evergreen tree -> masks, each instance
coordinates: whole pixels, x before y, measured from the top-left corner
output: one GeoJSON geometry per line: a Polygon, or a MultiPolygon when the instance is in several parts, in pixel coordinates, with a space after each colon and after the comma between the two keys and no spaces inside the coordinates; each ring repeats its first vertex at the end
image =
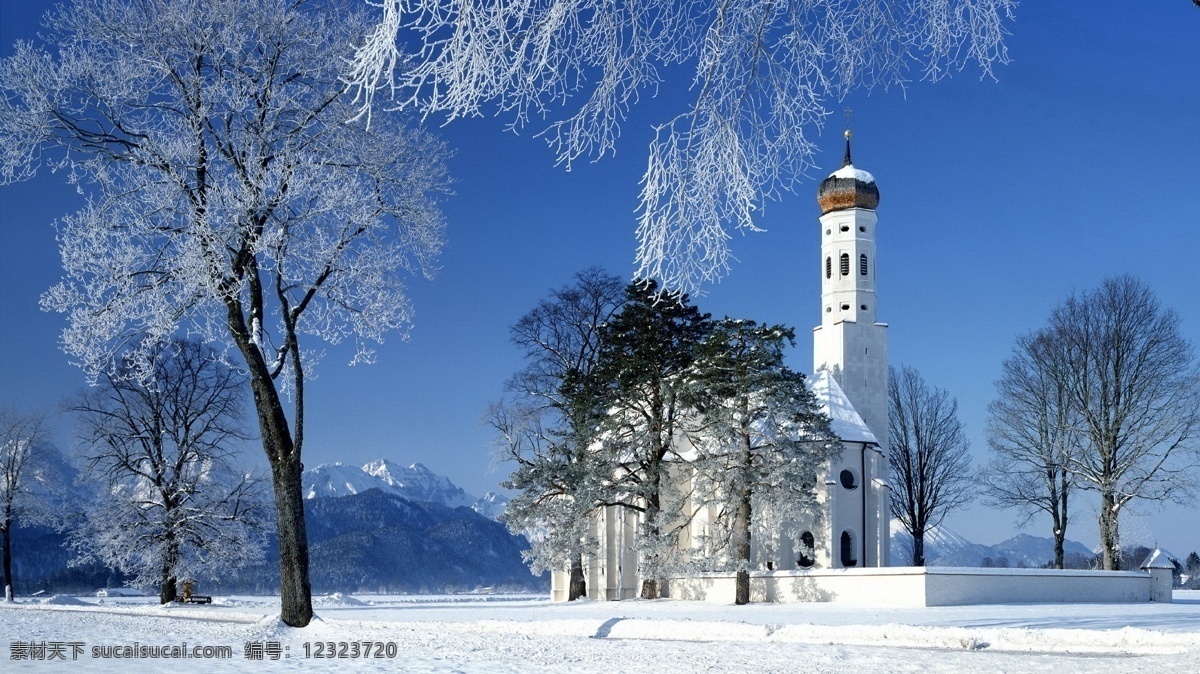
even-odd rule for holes
{"type": "Polygon", "coordinates": [[[799,521],[820,512],[815,489],[819,470],[842,449],[801,374],[790,369],[783,363],[783,348],[794,343],[793,329],[728,318],[718,322],[702,343],[684,386],[684,399],[691,411],[686,431],[698,453],[692,464],[696,472],[694,498],[713,513],[711,549],[737,570],[736,604],[749,603],[749,571],[752,535],[757,536],[768,550],[784,523],[799,521]]]}
{"type": "Polygon", "coordinates": [[[687,515],[676,501],[680,496],[669,488],[668,464],[680,459],[676,439],[684,409],[679,396],[685,376],[695,360],[696,348],[711,328],[710,316],[689,303],[689,296],[666,293],[651,279],[629,284],[623,309],[602,329],[599,359],[594,373],[605,414],[600,426],[605,462],[612,467],[604,503],[620,506],[641,515],[637,542],[642,599],[658,598],[660,589],[659,579],[673,561],[678,531],[687,524],[687,515]]]}
{"type": "Polygon", "coordinates": [[[1183,589],[1200,589],[1200,554],[1193,550],[1187,557],[1184,564],[1184,571],[1188,574],[1188,579],[1183,585],[1183,589]]]}

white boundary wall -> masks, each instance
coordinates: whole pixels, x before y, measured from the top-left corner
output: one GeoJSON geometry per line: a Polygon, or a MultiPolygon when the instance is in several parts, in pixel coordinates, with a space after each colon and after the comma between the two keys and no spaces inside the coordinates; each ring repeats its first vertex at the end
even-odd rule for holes
{"type": "MultiPolygon", "coordinates": [[[[1164,578],[1156,578],[1144,571],[1097,571],[1038,569],[995,569],[940,567],[892,567],[886,568],[835,569],[751,573],[751,600],[757,602],[833,602],[872,606],[910,607],[1013,603],[1087,603],[1146,602],[1164,595],[1161,588],[1154,592],[1154,583],[1162,584],[1164,578]]],[[[729,604],[734,602],[735,578],[733,574],[715,573],[668,580],[667,597],[729,604]]],[[[1166,575],[1167,590],[1165,596],[1170,597],[1170,576],[1166,575]]]]}

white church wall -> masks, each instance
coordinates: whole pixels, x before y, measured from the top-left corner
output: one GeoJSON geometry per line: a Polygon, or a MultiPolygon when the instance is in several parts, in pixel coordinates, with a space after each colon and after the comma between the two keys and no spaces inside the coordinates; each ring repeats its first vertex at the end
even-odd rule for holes
{"type": "Polygon", "coordinates": [[[1148,573],[1137,571],[1089,571],[1038,569],[930,569],[927,575],[926,600],[929,606],[1000,603],[1069,603],[1146,602],[1151,600],[1151,579],[1148,573]]]}
{"type": "MultiPolygon", "coordinates": [[[[790,572],[784,571],[751,574],[751,600],[784,603],[807,602],[831,602],[867,606],[913,607],[1021,603],[1134,603],[1163,600],[1161,590],[1155,595],[1155,581],[1149,573],[1138,571],[1083,571],[1040,569],[996,569],[897,567],[857,569],[826,569],[790,572]]],[[[668,586],[671,598],[721,603],[734,603],[735,577],[731,574],[704,574],[693,577],[671,579],[668,586]]]]}

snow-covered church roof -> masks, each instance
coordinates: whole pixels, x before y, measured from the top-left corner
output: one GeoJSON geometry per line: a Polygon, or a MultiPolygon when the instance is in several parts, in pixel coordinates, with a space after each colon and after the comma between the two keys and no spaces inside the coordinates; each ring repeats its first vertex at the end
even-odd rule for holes
{"type": "Polygon", "coordinates": [[[812,382],[812,389],[824,412],[831,418],[831,429],[842,441],[880,444],[877,439],[858,413],[837,382],[827,370],[822,370],[816,374],[812,382]]]}

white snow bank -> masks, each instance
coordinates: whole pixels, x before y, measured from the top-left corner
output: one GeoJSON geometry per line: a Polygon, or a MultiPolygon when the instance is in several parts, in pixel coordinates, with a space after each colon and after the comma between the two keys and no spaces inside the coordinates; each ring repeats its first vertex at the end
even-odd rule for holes
{"type": "Polygon", "coordinates": [[[314,607],[342,607],[365,606],[372,605],[368,602],[362,601],[352,596],[340,593],[322,596],[314,598],[312,602],[314,607]]]}
{"type": "Polygon", "coordinates": [[[56,595],[41,600],[37,603],[44,605],[84,606],[90,606],[91,604],[69,595],[56,595]]]}

